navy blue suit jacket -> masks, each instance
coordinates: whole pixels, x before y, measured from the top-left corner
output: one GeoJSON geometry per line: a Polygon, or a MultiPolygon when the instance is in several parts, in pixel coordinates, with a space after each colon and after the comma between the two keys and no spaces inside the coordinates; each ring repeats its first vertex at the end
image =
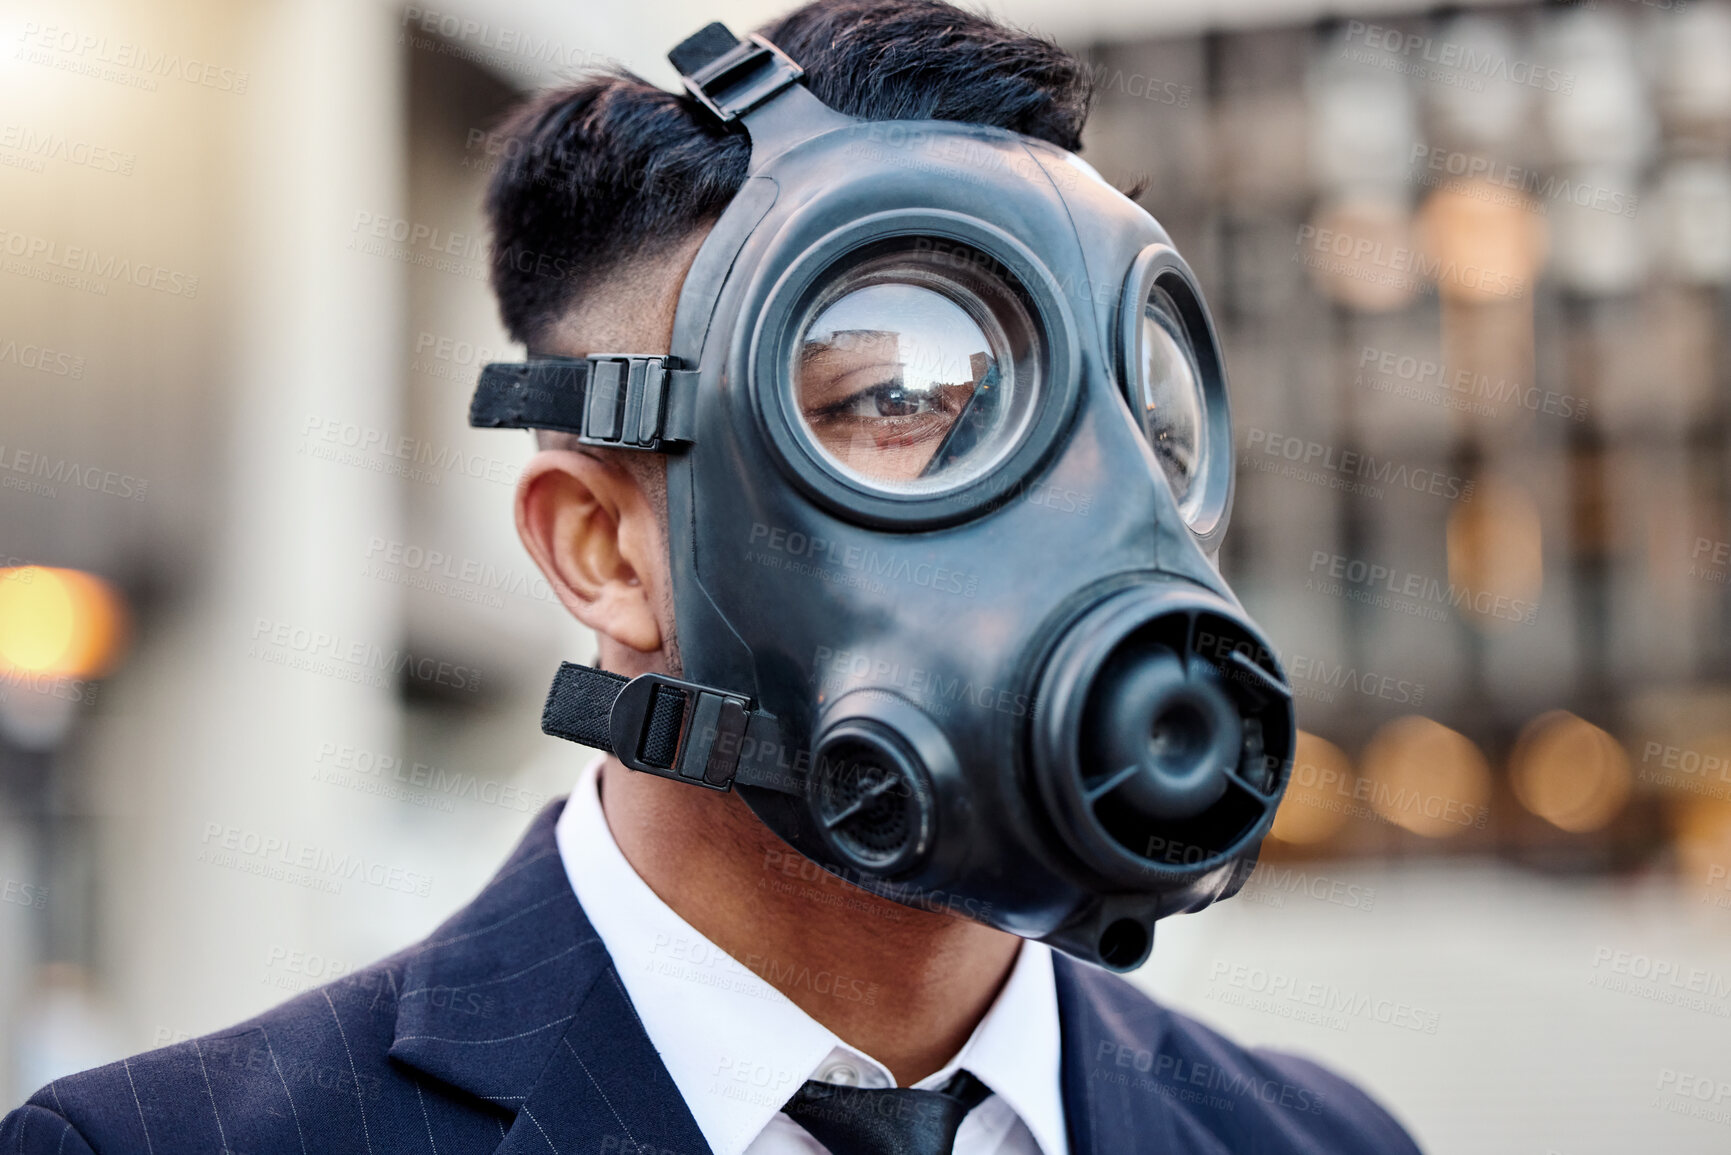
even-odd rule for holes
{"type": "MultiPolygon", "coordinates": [[[[475,900],[418,945],[233,1028],[54,1081],[0,1122],[0,1155],[383,1155],[400,1152],[589,1155],[710,1155],[710,1150],[638,1020],[613,965],[570,888],[553,836],[561,800],[543,810],[514,854],[475,900]]],[[[1072,1155],[1274,1153],[1390,1155],[1417,1149],[1384,1111],[1346,1081],[1301,1058],[1244,1050],[1184,1016],[1160,1007],[1117,976],[1057,954],[1054,960],[1061,1021],[1063,1098],[1072,1155]]]]}

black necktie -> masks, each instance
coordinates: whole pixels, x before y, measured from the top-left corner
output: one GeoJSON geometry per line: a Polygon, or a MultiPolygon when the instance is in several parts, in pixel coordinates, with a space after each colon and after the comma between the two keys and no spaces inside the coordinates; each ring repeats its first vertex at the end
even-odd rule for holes
{"type": "Polygon", "coordinates": [[[951,1155],[956,1134],[964,1116],[992,1093],[968,1071],[959,1069],[940,1091],[905,1088],[869,1089],[808,1080],[782,1109],[835,1155],[951,1155]]]}

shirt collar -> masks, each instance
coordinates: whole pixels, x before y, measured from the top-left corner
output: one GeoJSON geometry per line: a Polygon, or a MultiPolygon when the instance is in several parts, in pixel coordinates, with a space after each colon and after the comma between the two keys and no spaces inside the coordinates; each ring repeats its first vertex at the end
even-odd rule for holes
{"type": "MultiPolygon", "coordinates": [[[[608,951],[639,1019],[715,1155],[740,1155],[805,1081],[831,1069],[846,1056],[870,1085],[895,1085],[884,1065],[847,1044],[759,976],[708,940],[661,900],[627,862],[610,832],[599,801],[598,759],[586,766],[557,825],[555,840],[575,895],[608,951]]],[[[1061,1039],[1050,949],[1026,940],[1004,988],[957,1056],[940,1071],[914,1085],[933,1089],[964,1065],[1015,1111],[1046,1155],[1066,1152],[1060,1081],[1061,1039]]],[[[828,983],[866,998],[868,988],[849,976],[813,975],[812,983],[828,983]]]]}
{"type": "Polygon", "coordinates": [[[915,1086],[938,1087],[958,1069],[967,1068],[1016,1112],[1046,1155],[1063,1155],[1067,1151],[1060,1077],[1062,1044],[1051,949],[1043,944],[1024,939],[1015,965],[1001,992],[960,1052],[944,1069],[915,1086]]]}

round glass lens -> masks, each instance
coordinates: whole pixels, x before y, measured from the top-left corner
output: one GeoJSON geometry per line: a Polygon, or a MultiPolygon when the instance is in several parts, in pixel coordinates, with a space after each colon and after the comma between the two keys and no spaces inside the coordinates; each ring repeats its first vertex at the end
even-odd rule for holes
{"type": "Polygon", "coordinates": [[[899,251],[859,263],[818,298],[793,351],[793,398],[803,426],[820,453],[851,478],[897,493],[922,493],[954,487],[981,475],[1005,456],[1027,424],[1035,368],[1032,324],[1016,293],[988,261],[964,260],[960,270],[949,269],[929,252],[899,251]]]}
{"type": "Polygon", "coordinates": [[[1201,498],[1197,483],[1204,471],[1206,451],[1205,400],[1197,361],[1178,318],[1178,311],[1167,291],[1155,286],[1145,303],[1141,328],[1140,363],[1132,399],[1146,437],[1165,474],[1181,510],[1190,515],[1188,501],[1201,498]]]}

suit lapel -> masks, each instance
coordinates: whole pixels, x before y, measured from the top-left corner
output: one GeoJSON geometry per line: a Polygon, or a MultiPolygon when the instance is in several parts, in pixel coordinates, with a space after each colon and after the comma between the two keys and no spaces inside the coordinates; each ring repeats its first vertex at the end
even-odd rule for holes
{"type": "Polygon", "coordinates": [[[558,1155],[575,1152],[627,1155],[711,1155],[711,1151],[638,1019],[611,964],[588,991],[497,1155],[546,1155],[550,1148],[558,1155]]]}
{"type": "MultiPolygon", "coordinates": [[[[392,1058],[515,1115],[498,1155],[587,1153],[711,1155],[710,1149],[634,1012],[608,956],[570,887],[553,835],[562,800],[540,813],[516,851],[478,897],[405,957],[392,1058]]],[[[1133,1150],[1176,1152],[1193,1149],[1163,1096],[1138,1087],[1135,1077],[1161,1052],[1167,1023],[1163,1011],[1117,977],[1055,953],[1054,964],[1063,1049],[1061,1083],[1071,1155],[1110,1155],[1133,1150]]]]}
{"type": "Polygon", "coordinates": [[[709,1149],[627,999],[604,948],[571,889],[553,835],[562,799],[542,811],[505,865],[475,900],[406,955],[391,1058],[516,1115],[500,1152],[631,1152],[662,1149],[682,1155],[709,1155],[709,1149]]]}
{"type": "Polygon", "coordinates": [[[1164,1011],[1115,976],[1056,952],[1053,957],[1062,1043],[1061,1083],[1070,1155],[1111,1155],[1131,1151],[1156,1151],[1175,1154],[1194,1149],[1189,1141],[1180,1139],[1173,1112],[1162,1095],[1150,1091],[1137,1073],[1150,1071],[1163,1046],[1166,1023],[1164,1011]]]}

